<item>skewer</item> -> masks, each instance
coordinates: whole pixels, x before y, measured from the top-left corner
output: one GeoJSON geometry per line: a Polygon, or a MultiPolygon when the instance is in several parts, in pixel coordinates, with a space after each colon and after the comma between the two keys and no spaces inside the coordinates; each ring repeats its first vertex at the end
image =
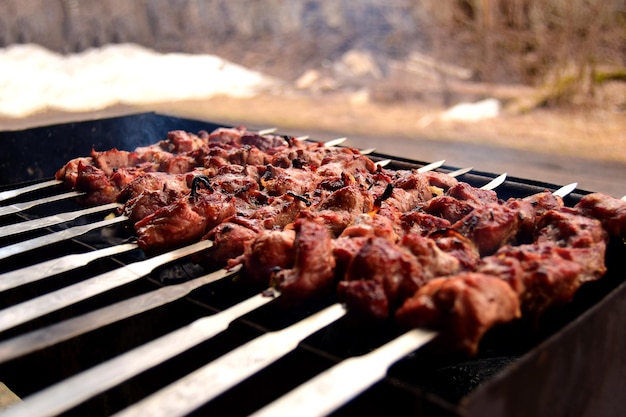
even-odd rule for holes
{"type": "MultiPolygon", "coordinates": [[[[187,296],[193,291],[204,286],[224,279],[236,276],[239,269],[229,271],[222,269],[180,284],[170,285],[151,292],[132,297],[73,318],[0,342],[0,363],[3,363],[89,332],[127,318],[158,308],[187,296]]],[[[223,311],[236,311],[243,315],[244,308],[239,306],[239,304],[253,305],[249,301],[244,301],[223,311]]],[[[208,316],[213,319],[217,315],[208,316]]],[[[202,324],[203,329],[208,325],[202,324]]],[[[198,320],[208,321],[203,318],[198,320]]],[[[269,297],[264,298],[269,301],[269,297]]]]}
{"type": "Polygon", "coordinates": [[[103,205],[92,207],[85,209],[76,211],[66,212],[33,220],[15,223],[7,226],[0,227],[0,236],[6,237],[55,225],[62,223],[71,221],[86,215],[115,209],[123,206],[117,202],[103,205]]]}
{"type": "Polygon", "coordinates": [[[0,207],[0,217],[12,214],[15,214],[39,205],[56,201],[77,197],[82,195],[85,193],[76,191],[65,193],[48,197],[30,201],[11,205],[2,207],[0,207]]]}
{"type": "Polygon", "coordinates": [[[342,137],[340,138],[339,138],[331,140],[324,142],[324,146],[327,147],[332,147],[337,146],[341,144],[347,140],[347,137],[342,137]]]}
{"type": "Polygon", "coordinates": [[[154,269],[165,264],[202,250],[207,249],[212,246],[212,241],[203,240],[191,245],[165,253],[143,261],[135,262],[97,276],[12,306],[0,311],[0,332],[7,330],[49,313],[60,309],[137,280],[148,274],[154,269]]]}
{"type": "Polygon", "coordinates": [[[19,196],[26,193],[58,185],[63,182],[59,180],[49,180],[35,184],[12,190],[0,192],[0,202],[19,196]]]}
{"type": "Polygon", "coordinates": [[[273,133],[277,131],[278,129],[274,127],[275,128],[269,128],[261,130],[260,130],[256,133],[261,136],[273,133]]]}
{"type": "Polygon", "coordinates": [[[445,160],[441,160],[426,165],[422,167],[417,170],[418,173],[424,173],[430,171],[431,171],[440,167],[445,163],[445,160]]]}
{"type": "Polygon", "coordinates": [[[90,231],[108,226],[128,220],[127,216],[119,216],[113,218],[70,228],[64,230],[17,243],[0,248],[0,260],[4,259],[39,248],[73,238],[85,234],[90,231]]]}
{"type": "Polygon", "coordinates": [[[568,195],[572,192],[577,188],[578,184],[577,182],[572,182],[574,183],[571,183],[561,187],[557,190],[553,192],[553,195],[558,196],[562,198],[568,195]]]}
{"type": "Polygon", "coordinates": [[[138,248],[138,245],[134,243],[127,243],[78,254],[73,254],[54,259],[5,273],[0,274],[0,292],[52,277],[58,274],[86,265],[94,260],[127,252],[138,248]]]}
{"type": "Polygon", "coordinates": [[[473,170],[473,167],[467,167],[465,168],[457,169],[457,170],[449,172],[448,175],[455,177],[461,176],[473,170]]]}
{"type": "Polygon", "coordinates": [[[508,173],[503,173],[486,184],[480,187],[481,189],[488,190],[492,190],[499,186],[500,185],[506,180],[507,174],[508,173]]]}
{"type": "Polygon", "coordinates": [[[390,366],[397,361],[429,342],[437,336],[436,332],[414,328],[371,352],[362,356],[349,358],[323,372],[251,415],[255,417],[294,415],[301,417],[325,416],[343,405],[380,380],[384,379],[390,366]]]}

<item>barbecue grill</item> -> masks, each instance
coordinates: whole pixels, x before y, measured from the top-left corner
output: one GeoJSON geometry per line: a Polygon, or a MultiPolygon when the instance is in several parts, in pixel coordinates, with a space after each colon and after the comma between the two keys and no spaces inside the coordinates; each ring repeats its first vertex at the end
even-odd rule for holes
{"type": "MultiPolygon", "coordinates": [[[[110,254],[60,274],[45,274],[39,279],[0,285],[0,380],[26,404],[41,402],[42,410],[22,415],[109,416],[146,401],[159,405],[159,397],[169,399],[158,407],[184,410],[185,398],[170,400],[162,390],[262,336],[287,349],[284,355],[205,401],[199,393],[198,406],[179,415],[249,415],[324,371],[345,360],[370,353],[400,335],[394,327],[383,324],[358,327],[329,308],[336,300],[326,299],[288,308],[259,294],[262,289],[241,285],[232,273],[208,271],[193,263],[185,251],[178,259],[153,266],[134,277],[128,270],[122,275],[130,278],[98,294],[66,303],[51,296],[127,266],[145,263],[150,259],[132,244],[132,235],[122,222],[91,230],[77,236],[0,259],[0,275],[72,254],[85,254],[108,248],[125,247],[120,253],[110,254]],[[226,310],[250,298],[248,311],[235,311],[209,336],[164,360],[157,359],[160,351],[185,344],[175,333],[189,326],[205,327],[203,318],[218,317],[226,310]],[[153,351],[133,357],[154,363],[139,373],[126,378],[123,357],[151,343],[170,337],[153,351]],[[73,391],[84,388],[70,382],[88,371],[94,380],[113,380],[104,390],[72,402],[73,391]],[[331,315],[296,337],[293,348],[274,335],[324,314],[331,315]],[[27,302],[43,313],[14,322],[8,311],[27,302]],[[46,309],[41,303],[58,303],[62,307],[46,309]],[[132,304],[137,314],[122,313],[132,304]]],[[[601,280],[584,285],[570,305],[546,315],[537,326],[518,323],[494,329],[483,340],[478,356],[470,358],[444,354],[432,343],[392,361],[382,379],[333,411],[333,415],[480,416],[620,415],[625,409],[622,395],[626,388],[626,332],[621,318],[626,315],[625,244],[611,241],[607,257],[608,274],[601,280]]],[[[67,160],[88,154],[91,149],[131,149],[158,141],[171,130],[212,131],[216,124],[148,113],[0,133],[3,158],[0,164],[0,192],[47,181],[67,160]]],[[[98,212],[42,229],[0,237],[0,250],[31,239],[101,221],[110,211],[98,212]]],[[[82,208],[71,197],[0,217],[0,227],[82,208]]],[[[511,177],[496,190],[502,199],[558,189],[557,185],[511,177]]],[[[59,185],[30,192],[1,203],[6,206],[64,193],[59,185]]],[[[427,163],[373,153],[373,160],[391,159],[390,168],[417,168],[427,163]]],[[[497,175],[474,170],[459,179],[479,187],[497,175]]],[[[573,206],[587,191],[577,190],[563,200],[573,206]]],[[[456,167],[442,166],[443,173],[456,167]]]]}

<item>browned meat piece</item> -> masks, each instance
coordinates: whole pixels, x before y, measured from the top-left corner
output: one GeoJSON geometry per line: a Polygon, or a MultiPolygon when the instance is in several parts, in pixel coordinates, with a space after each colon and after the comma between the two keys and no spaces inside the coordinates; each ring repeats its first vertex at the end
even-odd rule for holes
{"type": "Polygon", "coordinates": [[[393,187],[393,192],[389,198],[384,200],[384,203],[393,205],[402,213],[409,211],[415,208],[418,204],[423,203],[429,200],[433,197],[428,180],[424,175],[416,172],[411,172],[410,174],[406,174],[394,180],[391,184],[393,187]]]}
{"type": "Polygon", "coordinates": [[[390,219],[376,214],[359,214],[354,219],[351,225],[345,228],[339,237],[370,237],[375,236],[384,238],[392,242],[396,242],[400,239],[394,230],[394,226],[390,219]]]}
{"type": "Polygon", "coordinates": [[[250,243],[245,245],[245,250],[243,258],[244,271],[243,276],[247,281],[266,286],[270,284],[270,280],[276,269],[289,269],[293,268],[295,260],[295,250],[294,246],[295,234],[294,230],[286,229],[284,230],[265,230],[260,232],[250,243]]]}
{"type": "Polygon", "coordinates": [[[478,249],[481,256],[489,255],[493,253],[500,247],[512,241],[517,233],[519,219],[517,211],[503,205],[491,203],[476,208],[463,218],[450,227],[472,240],[478,249]]]}
{"type": "Polygon", "coordinates": [[[216,129],[208,135],[208,141],[214,143],[232,144],[236,144],[240,143],[240,139],[242,134],[246,132],[246,128],[243,126],[236,126],[238,127],[228,128],[223,127],[216,129]]]}
{"type": "Polygon", "coordinates": [[[245,166],[232,164],[221,167],[213,178],[211,178],[211,184],[215,187],[219,188],[221,192],[237,195],[251,191],[258,191],[260,187],[258,183],[260,176],[257,168],[252,166],[245,166]]]}
{"type": "Polygon", "coordinates": [[[223,266],[233,259],[233,264],[239,263],[240,260],[234,261],[244,254],[247,245],[249,244],[257,237],[261,230],[250,227],[250,224],[246,225],[239,224],[232,221],[225,221],[208,232],[203,238],[213,240],[213,246],[211,250],[199,256],[194,258],[194,262],[211,267],[223,266]]]}
{"type": "Polygon", "coordinates": [[[108,176],[112,175],[118,168],[128,168],[137,165],[140,161],[138,154],[134,152],[122,151],[115,149],[113,149],[101,152],[97,152],[92,149],[91,154],[93,165],[100,169],[108,176]]]}
{"type": "Polygon", "coordinates": [[[264,229],[282,228],[291,223],[293,223],[300,212],[305,205],[302,201],[287,194],[282,196],[270,199],[268,203],[254,210],[248,217],[251,221],[259,222],[264,229]]]}
{"type": "Polygon", "coordinates": [[[319,205],[319,210],[348,211],[352,212],[355,216],[362,213],[370,212],[373,208],[374,202],[372,196],[360,187],[355,185],[350,185],[337,190],[328,195],[319,205]]]}
{"type": "Polygon", "coordinates": [[[266,192],[271,196],[279,196],[291,192],[299,195],[303,195],[313,191],[315,187],[317,179],[315,174],[311,171],[303,169],[289,168],[285,169],[271,166],[267,166],[265,172],[261,177],[260,181],[266,192]]]}
{"type": "Polygon", "coordinates": [[[422,174],[423,176],[427,178],[429,185],[439,188],[446,192],[451,188],[457,185],[459,182],[456,178],[451,176],[446,173],[443,173],[435,171],[429,171],[422,174]]]}
{"type": "Polygon", "coordinates": [[[587,216],[600,220],[603,226],[611,236],[626,238],[626,201],[619,199],[600,193],[592,193],[582,197],[575,207],[581,213],[587,216]]]}
{"type": "Polygon", "coordinates": [[[354,177],[358,177],[376,172],[376,165],[371,159],[363,155],[348,153],[334,153],[322,161],[322,165],[316,170],[317,174],[323,177],[331,176],[335,177],[339,176],[343,173],[352,175],[354,177]]]}
{"type": "Polygon", "coordinates": [[[492,190],[484,190],[479,188],[473,187],[467,183],[459,182],[448,190],[446,194],[459,200],[466,201],[476,206],[483,205],[489,203],[497,203],[498,201],[497,193],[492,190]]]}
{"type": "Polygon", "coordinates": [[[140,176],[136,177],[123,188],[118,195],[117,201],[123,203],[122,213],[126,215],[134,223],[144,218],[153,213],[160,208],[173,203],[184,195],[189,193],[186,176],[182,175],[171,175],[160,172],[151,172],[140,176]]]}
{"type": "Polygon", "coordinates": [[[388,297],[381,282],[370,280],[358,280],[356,281],[340,281],[337,287],[337,294],[338,298],[344,305],[351,316],[363,320],[368,320],[372,319],[379,320],[384,320],[388,318],[390,310],[388,297]]]}
{"type": "Polygon", "coordinates": [[[122,203],[139,196],[144,192],[149,191],[161,191],[171,193],[180,197],[190,191],[186,175],[171,175],[161,172],[150,172],[136,177],[121,190],[119,195],[117,201],[122,203]]]}
{"type": "Polygon", "coordinates": [[[497,278],[487,275],[475,273],[466,273],[458,276],[434,279],[421,288],[396,311],[396,318],[400,325],[409,328],[419,327],[436,329],[441,332],[440,338],[445,348],[458,350],[471,355],[477,353],[480,340],[488,330],[501,323],[507,323],[520,317],[519,301],[517,295],[508,284],[497,278]]]}
{"type": "Polygon", "coordinates": [[[399,220],[399,225],[403,233],[406,234],[413,233],[425,236],[435,231],[442,230],[450,227],[451,223],[447,220],[443,218],[434,216],[430,214],[419,211],[409,211],[401,216],[399,220]]]}
{"type": "Polygon", "coordinates": [[[193,197],[183,197],[172,204],[161,208],[145,218],[137,222],[134,226],[138,239],[138,245],[147,252],[158,252],[198,241],[206,232],[219,224],[228,217],[235,215],[235,198],[218,193],[208,193],[202,192],[193,197]]]}
{"type": "Polygon", "coordinates": [[[453,275],[461,270],[461,263],[457,258],[450,254],[445,252],[439,248],[434,240],[414,234],[404,235],[400,243],[401,246],[406,248],[414,255],[424,271],[424,279],[430,279],[434,277],[446,275],[453,275]]]}
{"type": "Polygon", "coordinates": [[[303,210],[298,215],[299,218],[306,218],[317,223],[327,228],[330,232],[333,238],[340,236],[347,227],[353,223],[357,213],[344,210],[343,211],[327,210],[303,210]]]}
{"type": "Polygon", "coordinates": [[[537,222],[538,233],[537,242],[553,242],[562,247],[589,247],[597,243],[606,241],[608,236],[600,221],[593,218],[586,217],[571,209],[565,208],[558,211],[554,210],[546,211],[537,222]]]}
{"type": "Polygon", "coordinates": [[[288,146],[288,142],[283,136],[275,135],[267,134],[269,135],[260,135],[256,133],[252,132],[247,132],[242,134],[240,140],[241,145],[246,146],[252,146],[262,151],[269,151],[273,149],[282,148],[288,146]]]}
{"type": "Polygon", "coordinates": [[[159,252],[194,242],[200,240],[205,231],[207,220],[191,208],[191,205],[186,203],[185,199],[181,199],[174,203],[159,209],[152,214],[138,221],[134,226],[138,239],[138,244],[145,252],[150,253],[159,252]]]}
{"type": "Polygon", "coordinates": [[[421,209],[425,212],[429,214],[446,220],[450,223],[455,223],[467,215],[474,209],[473,205],[468,202],[460,200],[450,196],[445,195],[443,196],[439,196],[431,199],[424,204],[421,209]]]}
{"type": "Polygon", "coordinates": [[[369,237],[362,236],[350,237],[342,236],[332,240],[333,250],[333,256],[335,257],[336,265],[336,275],[339,277],[343,277],[349,265],[354,257],[368,240],[369,237]]]}
{"type": "Polygon", "coordinates": [[[85,205],[99,205],[114,202],[120,190],[109,178],[102,170],[92,165],[84,165],[80,161],[78,165],[75,189],[86,192],[86,195],[80,198],[81,203],[85,205]]]}
{"type": "Polygon", "coordinates": [[[519,293],[521,303],[525,316],[532,320],[537,320],[547,309],[570,302],[575,293],[583,283],[599,279],[606,271],[604,260],[606,249],[604,242],[597,243],[591,247],[585,248],[559,247],[555,242],[547,242],[516,246],[505,246],[492,256],[484,258],[478,269],[481,273],[492,274],[510,283],[512,287],[519,293]]]}
{"type": "Polygon", "coordinates": [[[359,312],[376,319],[386,319],[390,313],[408,297],[412,295],[429,278],[415,257],[409,251],[382,238],[375,237],[369,239],[356,254],[349,265],[345,275],[345,281],[339,282],[339,289],[340,301],[359,312]],[[363,293],[363,285],[360,281],[364,280],[373,282],[380,286],[387,300],[388,309],[381,315],[380,309],[374,306],[370,309],[368,305],[370,298],[363,293]]]}
{"type": "Polygon", "coordinates": [[[325,154],[324,145],[315,143],[305,146],[298,144],[300,146],[288,146],[273,153],[269,162],[271,165],[283,168],[304,168],[302,167],[314,168],[321,167],[325,154]]]}
{"type": "Polygon", "coordinates": [[[432,193],[430,189],[430,184],[429,179],[427,176],[416,171],[401,171],[402,174],[397,176],[392,182],[392,186],[395,188],[400,188],[406,190],[414,190],[418,192],[422,201],[429,201],[432,197],[432,193]]]}
{"type": "Polygon", "coordinates": [[[561,197],[555,195],[551,192],[546,191],[523,198],[522,200],[531,204],[533,207],[536,217],[541,216],[545,211],[552,210],[558,210],[564,207],[563,201],[561,197]]]}
{"type": "Polygon", "coordinates": [[[181,174],[189,172],[193,170],[197,165],[197,164],[194,158],[186,155],[174,155],[169,158],[162,161],[159,166],[159,170],[171,174],[181,174]]]}
{"type": "Polygon", "coordinates": [[[445,229],[447,230],[436,231],[430,234],[429,237],[434,240],[439,248],[445,252],[455,257],[460,263],[461,268],[466,271],[471,271],[475,270],[480,258],[477,247],[470,239],[451,229],[445,229]]]}
{"type": "Polygon", "coordinates": [[[296,303],[300,301],[326,295],[333,290],[335,279],[335,260],[332,253],[332,247],[330,234],[326,228],[314,222],[304,219],[298,219],[294,225],[296,235],[295,242],[295,261],[292,269],[283,269],[277,272],[272,279],[273,284],[281,293],[288,303],[296,303]]]}
{"type": "Polygon", "coordinates": [[[537,216],[533,206],[531,203],[525,200],[511,198],[504,203],[505,206],[517,212],[518,220],[518,230],[515,239],[517,243],[528,243],[533,241],[535,233],[537,216]]]}
{"type": "Polygon", "coordinates": [[[71,188],[75,188],[78,174],[79,165],[83,167],[93,165],[93,161],[91,157],[79,157],[71,160],[55,173],[55,179],[64,181],[66,187],[71,188]]]}
{"type": "Polygon", "coordinates": [[[166,140],[160,143],[161,148],[172,153],[179,154],[193,151],[200,148],[207,143],[206,141],[197,135],[181,130],[169,131],[166,140]]]}
{"type": "Polygon", "coordinates": [[[195,159],[198,166],[203,166],[207,168],[215,167],[218,168],[224,165],[234,164],[239,165],[264,165],[267,163],[268,155],[256,148],[248,147],[238,147],[222,144],[219,145],[211,143],[210,144],[192,152],[188,155],[195,159]]]}

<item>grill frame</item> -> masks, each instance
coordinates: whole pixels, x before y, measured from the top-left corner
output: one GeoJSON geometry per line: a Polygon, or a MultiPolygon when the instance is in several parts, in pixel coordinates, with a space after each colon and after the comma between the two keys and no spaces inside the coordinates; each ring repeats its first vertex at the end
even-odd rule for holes
{"type": "MultiPolygon", "coordinates": [[[[626,313],[626,264],[614,260],[609,267],[610,276],[597,285],[585,288],[572,306],[549,318],[529,348],[511,357],[483,356],[471,361],[457,361],[452,365],[467,369],[467,378],[485,378],[470,394],[455,394],[455,400],[413,382],[403,364],[392,367],[390,376],[335,413],[339,415],[384,415],[392,404],[398,415],[467,416],[504,415],[616,415],[624,409],[620,401],[626,379],[626,361],[620,353],[626,351],[626,335],[620,331],[619,317],[626,313]]],[[[152,113],[41,127],[14,132],[0,132],[0,143],[6,155],[13,155],[0,164],[0,189],[13,188],[16,183],[28,183],[50,177],[69,159],[87,154],[92,145],[98,150],[113,148],[128,149],[153,143],[171,130],[213,130],[217,124],[152,113]],[[130,142],[120,143],[119,138],[130,138],[130,142]]],[[[325,335],[316,334],[284,362],[265,372],[274,376],[306,361],[320,361],[315,371],[302,369],[301,375],[289,376],[297,381],[339,360],[341,355],[318,351],[315,339],[325,335]]],[[[249,407],[267,400],[266,395],[277,396],[288,387],[274,387],[269,394],[263,391],[263,378],[255,377],[214,401],[202,411],[230,410],[252,389],[259,398],[251,399],[249,407]]],[[[517,178],[508,178],[506,184],[498,189],[500,198],[519,197],[547,189],[557,189],[557,185],[517,178]]],[[[443,378],[449,363],[439,363],[440,368],[423,370],[419,365],[431,361],[436,354],[425,349],[409,358],[409,370],[443,378]]],[[[123,350],[181,324],[174,316],[171,323],[166,323],[168,315],[160,311],[162,328],[144,337],[127,328],[128,346],[117,346],[116,350],[123,350]]],[[[180,302],[180,308],[190,309],[184,321],[216,310],[197,294],[180,302]]],[[[269,330],[253,315],[233,325],[251,337],[269,330]]],[[[44,359],[33,359],[34,354],[0,366],[0,375],[7,375],[35,362],[48,367],[44,359]]],[[[111,391],[77,410],[105,410],[107,399],[127,395],[122,389],[111,391]]],[[[423,162],[374,153],[373,157],[393,159],[392,168],[409,168],[423,162]]],[[[495,177],[489,173],[473,171],[461,179],[475,185],[480,185],[495,177]]],[[[112,338],[121,327],[122,322],[89,335],[94,340],[112,338]]],[[[205,359],[225,352],[225,348],[204,344],[192,354],[203,354],[205,359]]],[[[88,358],[73,369],[55,369],[60,373],[69,374],[107,357],[105,353],[88,358]]],[[[149,288],[157,288],[164,284],[153,275],[137,284],[149,288]]],[[[102,268],[111,268],[130,260],[122,256],[103,261],[102,268]]],[[[88,250],[98,245],[89,238],[73,240],[72,244],[88,250]]],[[[364,349],[390,336],[384,330],[359,348],[364,349]]],[[[78,355],[80,342],[76,340],[68,344],[66,355],[78,355]]],[[[564,200],[572,206],[586,191],[577,190],[564,200]]],[[[48,318],[52,322],[77,313],[72,310],[48,318]]],[[[512,333],[531,334],[527,329],[508,329],[512,333]]],[[[78,311],[87,311],[95,306],[86,302],[78,311]]],[[[183,359],[173,361],[174,365],[186,369],[183,359]]],[[[47,209],[28,211],[37,217],[47,209]]],[[[27,326],[1,336],[24,332],[27,326]]],[[[49,383],[43,377],[37,389],[49,383]]],[[[623,244],[615,257],[624,253],[623,244]]],[[[46,353],[52,359],[55,348],[46,353]]],[[[243,415],[247,409],[239,407],[238,412],[243,415]]],[[[115,294],[100,302],[115,299],[115,294]]],[[[307,307],[298,314],[308,314],[307,307]]],[[[138,382],[148,380],[145,374],[138,382]]],[[[11,382],[2,377],[10,388],[11,382]]],[[[321,306],[308,306],[313,310],[321,306]]]]}

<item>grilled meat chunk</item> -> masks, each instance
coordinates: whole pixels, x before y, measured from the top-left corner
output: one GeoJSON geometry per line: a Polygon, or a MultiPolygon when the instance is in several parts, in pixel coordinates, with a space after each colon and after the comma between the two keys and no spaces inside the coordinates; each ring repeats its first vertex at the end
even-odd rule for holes
{"type": "Polygon", "coordinates": [[[582,197],[580,201],[576,204],[575,209],[585,215],[599,220],[610,235],[623,238],[626,238],[626,201],[619,199],[600,193],[592,193],[582,197]]]}
{"type": "Polygon", "coordinates": [[[491,254],[496,251],[499,247],[512,241],[517,233],[519,219],[518,212],[504,205],[494,203],[490,203],[476,208],[464,217],[455,223],[450,227],[472,240],[478,249],[481,256],[485,256],[491,254]]]}
{"type": "Polygon", "coordinates": [[[138,239],[138,245],[147,252],[157,252],[171,248],[192,243],[201,239],[206,232],[219,224],[227,218],[235,214],[235,201],[233,197],[218,193],[199,192],[194,196],[186,196],[167,206],[161,208],[145,218],[137,222],[134,226],[138,239]]]}
{"type": "Polygon", "coordinates": [[[295,260],[295,232],[291,229],[283,230],[263,230],[248,244],[246,244],[243,259],[244,270],[243,275],[247,281],[266,286],[270,281],[276,269],[284,270],[293,268],[295,260]]]}
{"type": "Polygon", "coordinates": [[[465,273],[460,275],[433,279],[421,288],[396,311],[395,316],[400,325],[409,328],[419,327],[432,328],[441,331],[441,340],[446,348],[461,351],[471,355],[477,353],[479,343],[485,333],[497,324],[510,322],[520,317],[519,298],[507,283],[495,277],[478,273],[465,273]]]}
{"type": "Polygon", "coordinates": [[[507,282],[517,291],[524,314],[528,319],[535,321],[547,310],[555,306],[559,306],[571,301],[578,288],[586,282],[599,279],[606,271],[604,260],[606,249],[604,242],[600,242],[591,247],[583,248],[561,247],[554,242],[547,242],[516,246],[505,246],[493,255],[483,259],[478,269],[479,272],[495,276],[507,282]]]}
{"type": "Polygon", "coordinates": [[[589,247],[595,244],[606,242],[608,236],[607,232],[603,229],[600,221],[595,219],[583,216],[571,209],[565,208],[558,210],[550,210],[545,212],[538,221],[537,227],[538,231],[537,242],[553,242],[562,247],[589,247]]]}
{"type": "Polygon", "coordinates": [[[292,269],[282,269],[275,274],[272,279],[272,284],[281,292],[287,303],[295,303],[312,298],[326,295],[332,291],[335,281],[335,260],[332,253],[331,237],[327,228],[306,219],[299,219],[294,223],[295,235],[295,259],[292,269]]]}
{"type": "MultiPolygon", "coordinates": [[[[386,319],[403,300],[414,293],[428,278],[414,255],[408,250],[392,243],[385,238],[373,237],[368,239],[355,255],[348,266],[345,276],[345,280],[340,282],[338,286],[338,294],[340,301],[346,304],[349,311],[354,311],[376,319],[386,319]],[[370,306],[370,297],[364,292],[365,288],[373,290],[378,294],[385,294],[386,309],[382,309],[380,303],[370,306]],[[372,281],[366,286],[360,281],[372,281]]],[[[381,299],[380,295],[375,298],[381,299]]]]}

